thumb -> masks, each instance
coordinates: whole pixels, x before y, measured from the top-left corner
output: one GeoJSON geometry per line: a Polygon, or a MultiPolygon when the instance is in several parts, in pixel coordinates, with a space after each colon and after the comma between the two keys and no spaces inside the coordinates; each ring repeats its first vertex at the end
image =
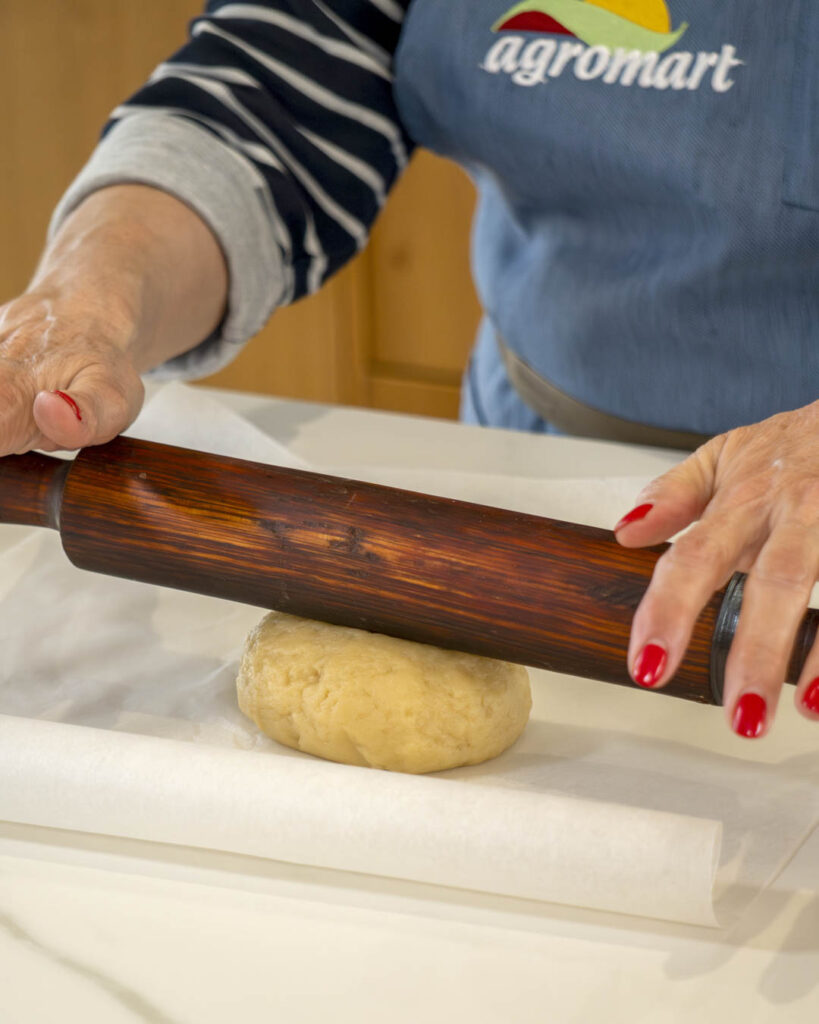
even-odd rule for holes
{"type": "Polygon", "coordinates": [[[640,492],[634,508],[614,526],[617,541],[627,547],[642,547],[666,541],[699,517],[713,497],[718,459],[724,442],[724,434],[707,442],[681,463],[653,481],[640,492]]]}
{"type": "Polygon", "coordinates": [[[135,369],[124,359],[113,374],[111,367],[95,363],[80,370],[65,387],[50,391],[41,391],[34,397],[33,414],[37,426],[50,447],[72,450],[103,443],[115,437],[129,426],[137,416],[144,398],[144,387],[135,369]]]}

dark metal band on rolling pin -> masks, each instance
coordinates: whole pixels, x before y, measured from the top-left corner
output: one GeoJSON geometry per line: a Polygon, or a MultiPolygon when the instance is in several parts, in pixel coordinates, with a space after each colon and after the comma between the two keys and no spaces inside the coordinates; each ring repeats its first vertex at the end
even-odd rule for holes
{"type": "MultiPolygon", "coordinates": [[[[665,545],[647,549],[623,549],[610,531],[323,475],[265,465],[121,437],[105,445],[84,449],[71,465],[37,454],[0,458],[0,521],[58,527],[67,556],[80,568],[250,604],[560,672],[632,686],[626,662],[632,619],[665,545]]],[[[721,593],[714,596],[700,615],[682,664],[662,693],[704,703],[715,702],[711,681],[712,637],[722,607],[724,614],[719,649],[727,651],[733,627],[721,593]]],[[[816,612],[804,620],[791,663],[790,677],[799,670],[816,630],[816,612]]]]}
{"type": "Polygon", "coordinates": [[[713,703],[722,706],[724,694],[724,676],[727,659],[738,622],[746,576],[741,573],[735,573],[726,588],[715,626],[712,643],[710,667],[710,680],[713,703]]]}
{"type": "MultiPolygon", "coordinates": [[[[713,704],[723,705],[724,699],[725,668],[739,620],[747,575],[742,573],[735,573],[724,590],[724,596],[716,620],[711,650],[710,669],[710,684],[713,704]]],[[[798,682],[807,657],[814,644],[819,626],[819,610],[808,609],[798,630],[787,668],[785,682],[794,684],[798,682]]]]}

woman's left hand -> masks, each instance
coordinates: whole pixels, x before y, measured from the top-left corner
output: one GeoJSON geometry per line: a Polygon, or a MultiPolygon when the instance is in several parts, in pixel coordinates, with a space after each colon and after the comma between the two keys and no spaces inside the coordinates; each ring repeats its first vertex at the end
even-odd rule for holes
{"type": "MultiPolygon", "coordinates": [[[[726,666],[724,704],[728,720],[735,733],[748,737],[764,736],[774,718],[794,640],[819,571],[819,407],[816,403],[713,438],[676,467],[651,483],[641,494],[638,505],[614,527],[618,541],[629,548],[657,544],[694,523],[657,562],[652,581],[634,617],[628,659],[631,675],[641,686],[661,687],[672,677],[684,655],[695,621],[710,597],[738,571],[748,573],[739,622],[726,666]]],[[[808,655],[795,695],[797,707],[806,717],[819,721],[819,643],[808,655]]]]}

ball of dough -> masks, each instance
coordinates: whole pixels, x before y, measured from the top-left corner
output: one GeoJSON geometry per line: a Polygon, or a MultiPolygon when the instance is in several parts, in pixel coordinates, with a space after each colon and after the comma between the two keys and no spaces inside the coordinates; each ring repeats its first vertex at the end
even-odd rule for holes
{"type": "Polygon", "coordinates": [[[476,763],[495,757],[512,744],[523,731],[531,708],[531,694],[527,670],[521,666],[283,614],[271,613],[248,635],[237,681],[239,707],[269,736],[283,744],[337,762],[412,773],[431,772],[476,763]]]}

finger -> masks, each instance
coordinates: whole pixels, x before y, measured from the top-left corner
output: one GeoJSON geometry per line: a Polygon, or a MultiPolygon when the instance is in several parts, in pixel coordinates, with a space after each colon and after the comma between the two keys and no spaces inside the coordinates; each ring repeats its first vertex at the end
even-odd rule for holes
{"type": "Polygon", "coordinates": [[[747,519],[747,511],[737,509],[728,514],[706,517],[675,542],[656,564],[650,584],[634,616],[629,647],[628,662],[632,678],[639,684],[651,688],[663,686],[673,675],[685,653],[697,618],[715,591],[725,584],[750,547],[755,543],[760,527],[747,519]]]}
{"type": "Polygon", "coordinates": [[[737,734],[749,738],[761,737],[769,730],[775,715],[797,631],[806,610],[819,565],[819,542],[815,530],[802,524],[791,523],[775,528],[759,553],[745,583],[739,620],[725,668],[724,706],[728,722],[737,734]]]}
{"type": "Polygon", "coordinates": [[[120,375],[115,379],[107,367],[95,365],[78,372],[66,387],[51,391],[41,391],[36,395],[33,405],[33,418],[46,443],[50,443],[59,448],[76,449],[108,441],[127,428],[139,412],[144,395],[143,385],[136,372],[129,367],[120,367],[120,375]]]}
{"type": "Polygon", "coordinates": [[[23,372],[14,373],[0,372],[0,455],[17,453],[31,450],[41,435],[32,415],[32,403],[35,389],[33,379],[27,374],[23,372]]]}
{"type": "Polygon", "coordinates": [[[806,658],[797,685],[794,700],[798,711],[810,720],[819,721],[819,635],[818,633],[806,658]]]}
{"type": "Polygon", "coordinates": [[[635,547],[655,544],[668,539],[701,516],[713,494],[715,471],[723,438],[718,437],[704,445],[681,463],[650,483],[640,494],[635,507],[620,520],[614,528],[617,540],[626,547],[635,547]]]}

